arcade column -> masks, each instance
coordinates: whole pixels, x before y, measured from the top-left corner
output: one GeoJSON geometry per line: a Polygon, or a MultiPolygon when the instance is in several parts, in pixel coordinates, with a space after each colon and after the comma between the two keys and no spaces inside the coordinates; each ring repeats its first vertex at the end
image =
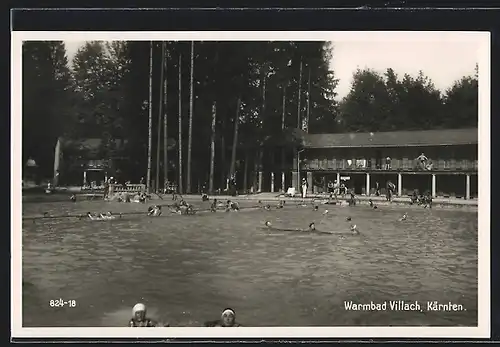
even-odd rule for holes
{"type": "Polygon", "coordinates": [[[471,185],[471,179],[470,174],[466,174],[466,199],[468,200],[470,199],[471,185]]]}
{"type": "Polygon", "coordinates": [[[300,188],[298,184],[298,175],[297,171],[292,171],[292,185],[290,186],[294,187],[297,193],[300,192],[300,188]]]}
{"type": "Polygon", "coordinates": [[[366,196],[370,196],[370,173],[366,173],[366,196]]]}
{"type": "Polygon", "coordinates": [[[263,173],[264,172],[260,171],[258,173],[258,191],[259,193],[262,192],[262,185],[263,173]]]}
{"type": "Polygon", "coordinates": [[[312,172],[307,172],[307,177],[308,189],[307,193],[309,194],[313,193],[313,183],[312,172]]]}
{"type": "Polygon", "coordinates": [[[401,197],[402,195],[402,184],[403,186],[402,178],[402,174],[400,173],[398,173],[398,188],[397,186],[398,192],[398,196],[401,197]]]}
{"type": "Polygon", "coordinates": [[[437,197],[436,196],[436,175],[434,174],[432,174],[431,189],[431,193],[433,198],[437,197]]]}

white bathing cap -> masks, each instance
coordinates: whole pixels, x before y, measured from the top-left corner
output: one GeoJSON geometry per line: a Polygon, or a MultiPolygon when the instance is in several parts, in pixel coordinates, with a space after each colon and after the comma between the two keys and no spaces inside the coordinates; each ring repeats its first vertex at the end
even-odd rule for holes
{"type": "Polygon", "coordinates": [[[144,312],[146,311],[146,307],[145,305],[141,303],[137,303],[133,308],[133,311],[132,309],[134,316],[136,312],[144,311],[144,312]]]}
{"type": "Polygon", "coordinates": [[[223,316],[227,314],[229,314],[235,316],[235,314],[234,310],[230,309],[225,309],[222,313],[221,317],[222,316],[223,316]]]}

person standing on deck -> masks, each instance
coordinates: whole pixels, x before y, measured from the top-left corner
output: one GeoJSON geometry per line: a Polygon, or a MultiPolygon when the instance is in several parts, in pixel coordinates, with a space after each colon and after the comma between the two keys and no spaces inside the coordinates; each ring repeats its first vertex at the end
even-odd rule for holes
{"type": "Polygon", "coordinates": [[[304,178],[302,178],[302,182],[301,186],[302,192],[302,197],[303,199],[306,198],[308,186],[308,183],[306,179],[304,178]]]}
{"type": "Polygon", "coordinates": [[[420,168],[425,170],[427,165],[428,158],[425,156],[423,152],[416,158],[420,163],[420,168]]]}
{"type": "Polygon", "coordinates": [[[386,184],[386,197],[387,201],[392,201],[393,194],[395,193],[396,188],[393,182],[389,180],[386,184]]]}
{"type": "Polygon", "coordinates": [[[387,156],[385,160],[385,170],[390,170],[391,168],[391,157],[389,156],[387,156]]]}
{"type": "Polygon", "coordinates": [[[332,181],[329,181],[327,187],[330,199],[334,194],[334,189],[335,189],[334,185],[332,181]]]}

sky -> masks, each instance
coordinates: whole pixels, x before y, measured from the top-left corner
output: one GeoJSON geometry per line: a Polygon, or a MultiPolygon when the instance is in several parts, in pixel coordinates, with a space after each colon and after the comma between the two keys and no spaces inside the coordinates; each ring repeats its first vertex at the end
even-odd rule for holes
{"type": "MultiPolygon", "coordinates": [[[[400,76],[406,73],[417,75],[420,69],[432,80],[437,88],[444,92],[455,81],[466,75],[472,75],[479,56],[479,44],[472,40],[451,40],[444,38],[440,40],[377,40],[363,41],[357,40],[349,41],[345,40],[337,41],[332,41],[333,47],[333,58],[330,65],[339,81],[336,91],[338,100],[345,97],[349,92],[351,86],[353,73],[359,68],[369,68],[383,73],[388,68],[392,68],[400,76]]],[[[70,61],[78,49],[84,42],[80,41],[65,41],[68,57],[70,61]]]]}

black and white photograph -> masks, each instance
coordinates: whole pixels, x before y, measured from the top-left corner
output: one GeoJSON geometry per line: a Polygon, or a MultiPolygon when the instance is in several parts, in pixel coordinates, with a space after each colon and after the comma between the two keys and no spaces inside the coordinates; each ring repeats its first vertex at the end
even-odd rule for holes
{"type": "Polygon", "coordinates": [[[13,331],[22,336],[87,336],[89,328],[96,328],[92,336],[249,337],[368,337],[482,337],[489,334],[490,34],[477,32],[369,32],[13,32],[12,60],[13,310],[13,331]],[[123,329],[155,326],[160,329],[123,329]]]}

